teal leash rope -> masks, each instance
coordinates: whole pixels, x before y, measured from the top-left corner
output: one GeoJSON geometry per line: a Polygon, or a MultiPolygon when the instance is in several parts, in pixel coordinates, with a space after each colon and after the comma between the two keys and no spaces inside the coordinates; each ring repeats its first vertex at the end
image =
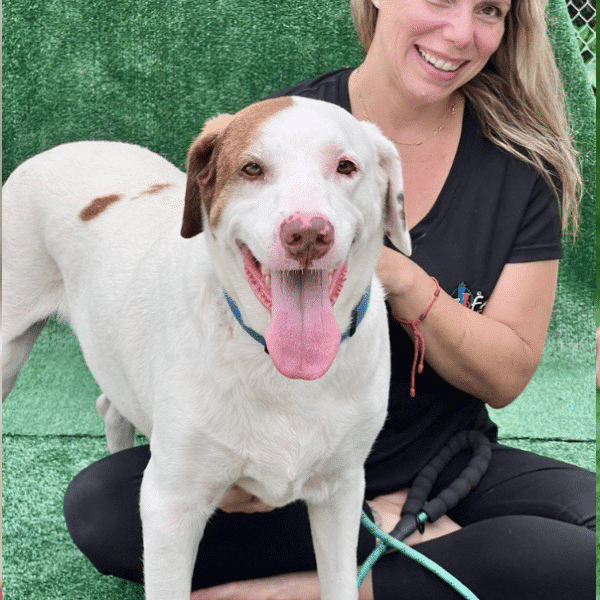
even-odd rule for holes
{"type": "MultiPolygon", "coordinates": [[[[422,554],[395,538],[383,532],[369,519],[367,515],[363,511],[361,519],[361,523],[365,528],[382,542],[372,551],[363,564],[358,574],[358,587],[360,588],[364,579],[377,560],[390,549],[396,550],[415,561],[419,564],[433,573],[449,585],[466,600],[480,600],[466,586],[439,565],[422,554]]],[[[421,512],[418,516],[418,522],[423,523],[428,520],[427,513],[421,512]]]]}

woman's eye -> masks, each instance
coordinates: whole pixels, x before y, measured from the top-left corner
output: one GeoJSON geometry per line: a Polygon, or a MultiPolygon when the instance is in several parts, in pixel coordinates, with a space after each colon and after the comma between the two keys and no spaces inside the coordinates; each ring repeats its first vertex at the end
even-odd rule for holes
{"type": "Polygon", "coordinates": [[[499,19],[503,19],[505,15],[503,10],[499,6],[495,5],[485,5],[481,10],[481,12],[485,17],[490,18],[497,20],[499,19]]]}
{"type": "Polygon", "coordinates": [[[497,7],[493,6],[487,6],[489,7],[485,7],[482,11],[485,15],[490,16],[499,16],[499,10],[497,7]]]}
{"type": "Polygon", "coordinates": [[[357,170],[356,164],[349,160],[342,160],[338,162],[337,172],[343,175],[350,175],[357,170]]]}
{"type": "Polygon", "coordinates": [[[243,173],[252,178],[257,177],[261,175],[263,171],[259,164],[254,162],[250,162],[243,166],[241,170],[243,173]]]}

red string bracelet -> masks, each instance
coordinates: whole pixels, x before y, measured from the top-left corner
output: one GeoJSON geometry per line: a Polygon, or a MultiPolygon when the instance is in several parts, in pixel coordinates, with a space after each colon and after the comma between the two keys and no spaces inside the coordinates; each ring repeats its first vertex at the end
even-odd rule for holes
{"type": "Polygon", "coordinates": [[[423,321],[431,309],[434,303],[440,294],[440,287],[436,277],[431,277],[436,286],[434,295],[429,305],[421,315],[417,319],[411,320],[404,319],[397,317],[397,320],[402,324],[410,327],[414,336],[414,342],[415,350],[411,374],[411,382],[410,395],[412,399],[416,396],[415,377],[416,379],[417,362],[418,364],[418,374],[422,373],[424,366],[425,342],[423,337],[418,327],[423,321]]]}

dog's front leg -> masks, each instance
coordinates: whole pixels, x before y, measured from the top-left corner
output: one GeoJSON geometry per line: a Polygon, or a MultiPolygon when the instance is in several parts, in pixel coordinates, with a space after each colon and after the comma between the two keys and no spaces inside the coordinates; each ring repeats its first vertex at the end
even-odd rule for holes
{"type": "Polygon", "coordinates": [[[183,477],[179,478],[172,472],[167,475],[161,473],[151,458],[143,477],[140,500],[140,508],[143,531],[145,600],[190,600],[192,574],[198,548],[207,521],[214,510],[222,494],[209,494],[208,490],[192,492],[189,483],[183,477]]]}
{"type": "Polygon", "coordinates": [[[358,600],[357,579],[357,550],[360,521],[364,492],[364,473],[362,469],[345,472],[341,486],[323,503],[307,503],[321,591],[321,600],[358,600]]]}

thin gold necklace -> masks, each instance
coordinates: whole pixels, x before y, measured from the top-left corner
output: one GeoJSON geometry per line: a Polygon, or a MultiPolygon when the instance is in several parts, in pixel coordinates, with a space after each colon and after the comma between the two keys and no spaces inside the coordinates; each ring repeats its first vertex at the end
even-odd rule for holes
{"type": "MultiPolygon", "coordinates": [[[[397,144],[405,146],[420,146],[425,142],[439,134],[445,127],[450,118],[455,115],[458,102],[458,100],[456,100],[450,107],[450,112],[444,119],[437,129],[427,136],[419,141],[411,143],[403,142],[389,136],[386,136],[397,144]]],[[[363,113],[367,120],[372,121],[365,104],[360,88],[358,86],[357,92],[363,113]]]]}

